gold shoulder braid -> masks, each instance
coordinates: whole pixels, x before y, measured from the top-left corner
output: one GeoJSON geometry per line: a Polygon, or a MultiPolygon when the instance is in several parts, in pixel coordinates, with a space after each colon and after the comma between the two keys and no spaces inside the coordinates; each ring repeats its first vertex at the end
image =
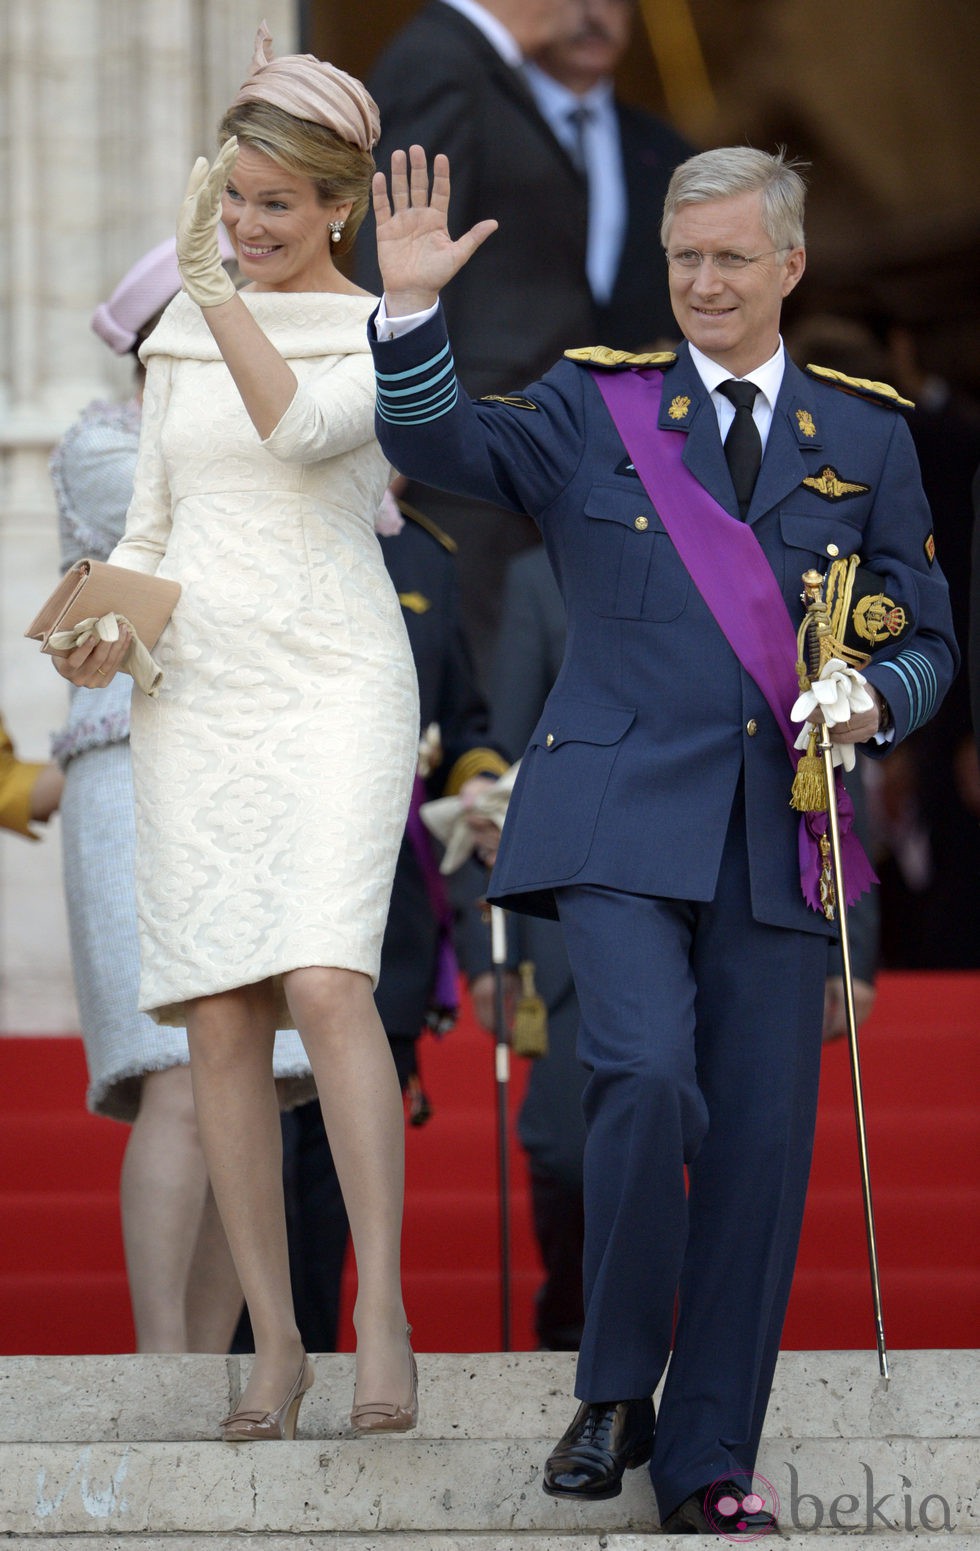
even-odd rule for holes
{"type": "Polygon", "coordinates": [[[915,409],[914,402],[903,397],[889,384],[877,381],[852,377],[833,369],[807,363],[804,369],[808,374],[845,392],[860,396],[896,409],[915,409]]]}
{"type": "Polygon", "coordinates": [[[566,350],[563,357],[579,364],[596,366],[609,369],[617,369],[629,367],[653,367],[666,368],[673,365],[677,359],[676,351],[661,351],[642,353],[633,353],[604,346],[593,346],[566,350]]]}

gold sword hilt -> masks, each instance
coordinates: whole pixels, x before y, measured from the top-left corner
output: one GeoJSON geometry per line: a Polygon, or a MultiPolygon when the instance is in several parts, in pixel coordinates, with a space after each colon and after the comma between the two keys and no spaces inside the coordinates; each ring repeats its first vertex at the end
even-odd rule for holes
{"type": "Polygon", "coordinates": [[[805,613],[797,634],[798,657],[796,666],[799,688],[804,691],[810,688],[812,679],[818,677],[824,664],[833,653],[830,615],[823,593],[825,577],[812,568],[803,573],[801,598],[805,606],[805,613]]]}

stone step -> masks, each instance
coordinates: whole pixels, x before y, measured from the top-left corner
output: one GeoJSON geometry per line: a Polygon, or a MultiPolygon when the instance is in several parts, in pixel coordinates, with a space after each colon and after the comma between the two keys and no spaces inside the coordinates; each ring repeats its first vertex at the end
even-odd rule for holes
{"type": "MultiPolygon", "coordinates": [[[[0,1356],[0,1442],[213,1442],[217,1421],[237,1404],[251,1359],[203,1355],[0,1356]]],[[[890,1385],[881,1382],[874,1352],[787,1351],[780,1354],[766,1421],[766,1435],[789,1439],[868,1437],[969,1438],[980,1435],[980,1351],[935,1349],[890,1352],[890,1385]]],[[[544,1352],[419,1354],[421,1424],[413,1439],[444,1440],[560,1437],[573,1411],[575,1354],[544,1352]]],[[[299,1438],[340,1439],[347,1433],[354,1378],[353,1354],[317,1354],[316,1383],[305,1399],[300,1417],[299,1438]]]]}
{"type": "MultiPolygon", "coordinates": [[[[496,1531],[462,1534],[435,1535],[431,1532],[385,1533],[346,1531],[336,1534],[253,1533],[246,1539],[218,1538],[210,1534],[178,1535],[135,1534],[113,1542],[113,1551],[220,1551],[238,1546],[243,1551],[692,1551],[690,1539],[686,1536],[587,1531],[550,1535],[536,1531],[503,1535],[496,1531]]],[[[4,1546],[24,1547],[24,1551],[94,1551],[92,1536],[39,1536],[4,1539],[4,1546]]],[[[923,1551],[923,1531],[917,1535],[877,1533],[872,1537],[873,1551],[923,1551]]],[[[813,1551],[812,1534],[783,1532],[778,1541],[779,1551],[813,1551]]],[[[977,1541],[969,1536],[951,1533],[943,1534],[936,1551],[975,1551],[977,1541]]],[[[847,1551],[839,1535],[821,1536],[821,1551],[828,1551],[832,1541],[836,1551],[847,1551]]]]}
{"type": "MultiPolygon", "coordinates": [[[[647,1471],[628,1472],[621,1497],[589,1506],[550,1499],[540,1489],[541,1463],[570,1416],[574,1358],[566,1353],[421,1354],[422,1427],[413,1435],[357,1440],[346,1433],[353,1358],[332,1354],[317,1358],[318,1383],[303,1411],[299,1440],[285,1446],[225,1445],[213,1440],[213,1423],[238,1398],[242,1361],[218,1357],[5,1358],[0,1364],[0,1533],[29,1546],[91,1546],[94,1534],[125,1550],[232,1545],[239,1536],[262,1547],[336,1546],[473,1551],[547,1551],[588,1546],[619,1551],[650,1545],[658,1523],[647,1471]]],[[[890,1387],[883,1387],[871,1353],[783,1353],[757,1469],[777,1500],[784,1534],[875,1533],[876,1545],[897,1535],[942,1533],[944,1548],[977,1530],[978,1354],[974,1352],[894,1352],[890,1387]]]]}
{"type": "MultiPolygon", "coordinates": [[[[653,1533],[658,1523],[647,1471],[628,1472],[621,1497],[587,1505],[548,1498],[541,1490],[541,1468],[549,1440],[429,1442],[372,1439],[335,1442],[299,1441],[289,1446],[155,1443],[0,1445],[1,1527],[16,1534],[212,1533],[381,1531],[430,1533],[605,1531],[653,1533]]],[[[768,1439],[760,1453],[757,1486],[771,1502],[776,1489],[780,1520],[788,1529],[976,1532],[976,1440],[863,1439],[802,1441],[768,1439]]]]}

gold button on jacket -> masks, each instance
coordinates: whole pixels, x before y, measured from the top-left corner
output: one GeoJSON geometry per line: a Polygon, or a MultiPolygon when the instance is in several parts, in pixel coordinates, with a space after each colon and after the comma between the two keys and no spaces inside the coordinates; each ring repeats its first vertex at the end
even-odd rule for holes
{"type": "Polygon", "coordinates": [[[754,737],[758,730],[758,725],[756,719],[750,719],[746,725],[746,731],[749,737],[754,737]]]}
{"type": "Polygon", "coordinates": [[[634,526],[636,530],[641,531],[647,530],[649,526],[649,522],[646,516],[639,514],[634,520],[634,526]]]}

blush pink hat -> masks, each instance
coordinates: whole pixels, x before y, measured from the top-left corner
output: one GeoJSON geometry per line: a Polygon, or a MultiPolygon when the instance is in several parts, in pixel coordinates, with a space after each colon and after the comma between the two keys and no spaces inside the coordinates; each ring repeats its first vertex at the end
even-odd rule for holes
{"type": "MultiPolygon", "coordinates": [[[[142,327],[180,291],[182,283],[177,265],[175,237],[170,237],[153,248],[139,259],[120,281],[109,298],[97,307],[91,318],[91,327],[117,354],[124,355],[131,350],[142,327]]],[[[223,227],[218,227],[218,240],[221,257],[226,260],[234,257],[234,251],[223,227]]]]}
{"type": "Polygon", "coordinates": [[[331,130],[347,143],[369,152],[380,137],[380,120],[377,105],[361,82],[337,67],[310,54],[273,57],[271,34],[264,20],[257,29],[251,72],[231,104],[231,109],[249,102],[269,102],[299,119],[319,124],[331,130]]]}

